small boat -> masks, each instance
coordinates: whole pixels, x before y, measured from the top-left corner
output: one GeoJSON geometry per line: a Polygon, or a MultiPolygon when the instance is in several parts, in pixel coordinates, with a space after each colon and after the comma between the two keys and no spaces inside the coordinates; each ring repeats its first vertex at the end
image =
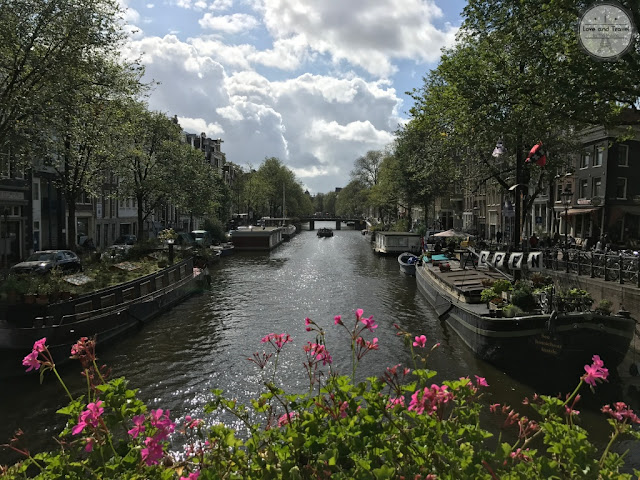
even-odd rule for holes
{"type": "Polygon", "coordinates": [[[283,237],[284,241],[288,241],[295,235],[297,231],[295,225],[291,224],[287,224],[282,227],[283,229],[283,237]]]}
{"type": "Polygon", "coordinates": [[[212,245],[210,248],[215,251],[221,256],[227,256],[233,254],[234,250],[234,245],[230,242],[226,242],[219,245],[212,245]]]}
{"type": "Polygon", "coordinates": [[[323,228],[318,229],[317,234],[318,237],[332,237],[334,234],[333,230],[331,228],[325,227],[321,227],[323,228]]]}
{"type": "Polygon", "coordinates": [[[450,259],[443,255],[432,254],[423,258],[422,265],[416,268],[416,281],[418,288],[435,310],[439,318],[458,334],[476,356],[495,365],[509,369],[519,365],[542,365],[557,372],[576,372],[591,361],[593,355],[599,355],[608,368],[615,368],[622,362],[634,336],[636,322],[626,311],[615,314],[605,314],[587,309],[566,308],[556,296],[550,298],[543,295],[539,297],[538,308],[528,312],[519,311],[507,319],[503,311],[491,302],[481,302],[481,294],[488,282],[504,279],[504,274],[484,267],[467,268],[456,259],[450,259]]]}
{"type": "Polygon", "coordinates": [[[404,252],[398,256],[398,262],[400,267],[400,271],[408,275],[415,275],[416,265],[420,263],[420,257],[408,252],[404,252]]]}

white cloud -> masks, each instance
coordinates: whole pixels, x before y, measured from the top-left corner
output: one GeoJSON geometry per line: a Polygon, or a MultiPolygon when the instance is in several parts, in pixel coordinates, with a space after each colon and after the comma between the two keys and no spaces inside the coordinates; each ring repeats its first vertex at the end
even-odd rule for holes
{"type": "Polygon", "coordinates": [[[228,69],[223,60],[232,52],[238,57],[255,55],[255,48],[225,47],[230,51],[221,55],[216,46],[220,46],[214,39],[182,41],[171,35],[163,37],[149,37],[131,42],[130,57],[141,55],[148,79],[158,79],[161,83],[152,93],[149,100],[150,107],[179,117],[182,128],[193,133],[206,132],[210,137],[223,139],[228,160],[241,165],[258,165],[267,157],[279,157],[312,192],[325,192],[346,184],[355,159],[368,150],[383,148],[392,138],[391,132],[397,127],[398,99],[394,89],[385,81],[367,81],[352,73],[346,78],[307,74],[274,82],[237,61],[228,69]]]}
{"type": "Polygon", "coordinates": [[[231,15],[217,16],[207,13],[199,21],[200,26],[203,28],[210,29],[232,34],[249,31],[258,26],[259,24],[255,17],[250,15],[237,13],[231,15]]]}
{"type": "Polygon", "coordinates": [[[397,70],[391,62],[395,59],[411,59],[422,62],[435,61],[440,56],[440,47],[454,43],[456,28],[449,25],[443,31],[433,27],[433,21],[441,17],[443,13],[433,0],[405,0],[400,7],[394,0],[349,0],[348,5],[344,2],[299,0],[252,0],[253,7],[264,16],[264,22],[275,40],[303,35],[312,50],[330,55],[335,63],[345,61],[363,68],[372,74],[380,76],[389,76],[397,70]]]}
{"type": "Polygon", "coordinates": [[[204,132],[209,138],[219,138],[224,132],[221,126],[216,123],[207,123],[203,118],[196,119],[178,116],[178,121],[183,130],[192,133],[200,133],[204,132]]]}
{"type": "Polygon", "coordinates": [[[148,9],[152,9],[156,6],[152,3],[147,3],[146,6],[148,9]]]}

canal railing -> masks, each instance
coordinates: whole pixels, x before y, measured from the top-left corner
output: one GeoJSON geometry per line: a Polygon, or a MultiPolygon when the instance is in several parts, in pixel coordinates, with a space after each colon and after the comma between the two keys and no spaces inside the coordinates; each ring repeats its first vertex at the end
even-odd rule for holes
{"type": "Polygon", "coordinates": [[[575,249],[543,249],[543,265],[546,269],[590,277],[613,282],[632,285],[640,288],[640,255],[633,253],[616,252],[600,253],[575,249]]]}

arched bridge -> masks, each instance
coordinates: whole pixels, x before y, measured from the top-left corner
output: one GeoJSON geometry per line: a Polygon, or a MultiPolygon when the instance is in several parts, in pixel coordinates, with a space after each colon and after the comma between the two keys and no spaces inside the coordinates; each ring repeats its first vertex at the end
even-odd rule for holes
{"type": "Polygon", "coordinates": [[[346,224],[353,223],[354,229],[357,230],[363,230],[366,228],[366,224],[365,220],[361,218],[357,218],[338,216],[328,216],[324,217],[318,216],[300,217],[300,223],[309,223],[309,230],[315,230],[315,222],[335,222],[335,230],[341,230],[342,224],[346,224]]]}

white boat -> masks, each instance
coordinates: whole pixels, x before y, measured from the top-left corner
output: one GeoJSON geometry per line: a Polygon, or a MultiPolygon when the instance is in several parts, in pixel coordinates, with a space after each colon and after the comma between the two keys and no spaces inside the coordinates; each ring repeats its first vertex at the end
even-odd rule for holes
{"type": "Polygon", "coordinates": [[[408,252],[404,252],[398,256],[398,262],[400,267],[400,271],[408,275],[415,275],[416,271],[416,266],[420,261],[420,257],[408,252]]]}
{"type": "Polygon", "coordinates": [[[383,255],[397,255],[403,252],[408,252],[418,254],[421,252],[421,236],[417,233],[403,232],[375,231],[375,237],[373,245],[374,252],[383,255]]]}

